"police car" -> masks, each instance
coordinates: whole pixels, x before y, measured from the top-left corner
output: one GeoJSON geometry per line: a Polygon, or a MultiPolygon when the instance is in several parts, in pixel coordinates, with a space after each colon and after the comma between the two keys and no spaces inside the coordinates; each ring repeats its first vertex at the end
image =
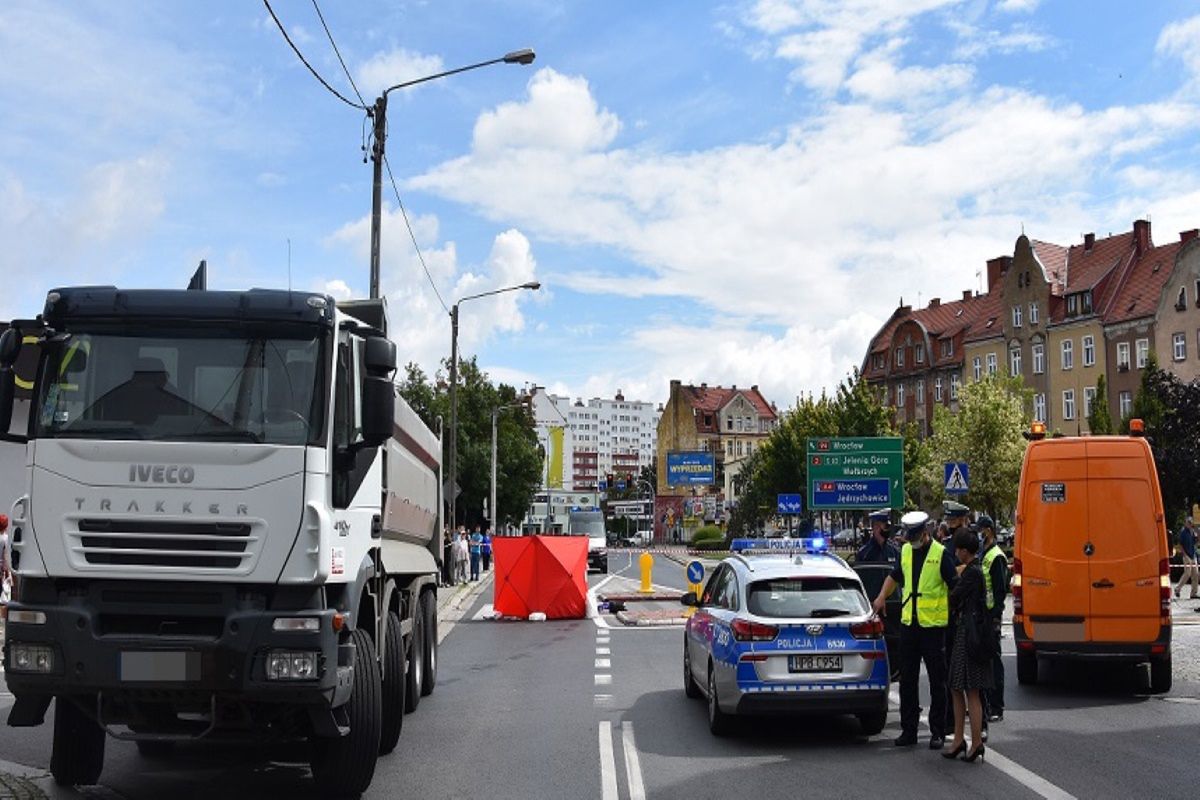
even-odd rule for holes
{"type": "Polygon", "coordinates": [[[733,715],[813,713],[856,714],[866,735],[878,734],[885,727],[888,708],[889,669],[882,621],[875,616],[858,575],[839,557],[825,551],[823,539],[769,541],[772,551],[745,550],[724,560],[713,572],[700,597],[689,591],[682,602],[697,609],[686,624],[683,654],[684,691],[689,698],[707,697],[710,730],[717,736],[729,732],[733,715]]]}

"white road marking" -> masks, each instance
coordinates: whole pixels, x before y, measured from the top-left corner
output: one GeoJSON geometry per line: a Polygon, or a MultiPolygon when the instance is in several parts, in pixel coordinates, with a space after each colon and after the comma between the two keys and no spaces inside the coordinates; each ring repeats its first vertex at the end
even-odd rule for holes
{"type": "Polygon", "coordinates": [[[602,789],[602,800],[619,800],[614,753],[612,740],[611,721],[600,721],[598,730],[600,766],[602,789]]]}
{"type": "Polygon", "coordinates": [[[473,617],[473,621],[480,621],[486,619],[490,619],[494,616],[495,612],[493,604],[489,603],[481,607],[481,608],[473,617]]]}
{"type": "Polygon", "coordinates": [[[622,724],[622,735],[623,751],[630,796],[630,800],[645,800],[646,797],[639,757],[637,752],[632,723],[625,720],[622,724]]]}
{"type": "Polygon", "coordinates": [[[594,664],[595,668],[600,669],[611,669],[611,659],[607,658],[596,658],[594,664]]]}
{"type": "Polygon", "coordinates": [[[611,647],[596,647],[596,655],[600,656],[604,656],[611,655],[611,647]]]}
{"type": "Polygon", "coordinates": [[[596,694],[594,697],[594,705],[597,707],[607,707],[612,705],[613,701],[613,695],[609,694],[596,694]]]}
{"type": "Polygon", "coordinates": [[[595,685],[612,685],[612,674],[594,674],[594,681],[595,685]]]}
{"type": "MultiPolygon", "coordinates": [[[[1049,800],[1077,800],[1074,796],[1037,774],[997,752],[989,743],[985,752],[985,765],[990,764],[1038,795],[1049,800]]],[[[893,705],[899,707],[899,690],[893,685],[889,693],[889,698],[893,705]]],[[[923,714],[920,718],[920,724],[928,724],[928,714],[923,714]]]]}

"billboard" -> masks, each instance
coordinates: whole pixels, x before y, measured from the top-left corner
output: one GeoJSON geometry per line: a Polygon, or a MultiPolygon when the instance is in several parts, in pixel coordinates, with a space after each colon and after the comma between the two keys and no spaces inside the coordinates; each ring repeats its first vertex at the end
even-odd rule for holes
{"type": "Polygon", "coordinates": [[[708,452],[668,452],[667,457],[667,463],[666,474],[668,486],[712,485],[715,481],[715,458],[713,454],[708,452]]]}

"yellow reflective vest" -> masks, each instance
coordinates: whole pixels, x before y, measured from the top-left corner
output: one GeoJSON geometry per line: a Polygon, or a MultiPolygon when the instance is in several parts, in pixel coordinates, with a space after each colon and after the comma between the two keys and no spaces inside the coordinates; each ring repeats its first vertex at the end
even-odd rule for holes
{"type": "Polygon", "coordinates": [[[913,625],[913,609],[915,604],[918,624],[922,627],[948,627],[949,618],[948,587],[941,575],[941,563],[945,549],[941,543],[931,540],[928,546],[928,553],[919,577],[919,584],[915,588],[912,574],[913,548],[911,543],[904,543],[901,553],[901,569],[904,581],[902,589],[902,625],[913,625]],[[915,603],[913,597],[914,588],[916,592],[915,603]]]}
{"type": "Polygon", "coordinates": [[[1007,558],[999,546],[993,545],[984,555],[982,561],[982,568],[985,579],[986,595],[986,606],[988,610],[993,610],[995,602],[992,583],[991,570],[992,565],[998,557],[1007,564],[1007,558]]]}

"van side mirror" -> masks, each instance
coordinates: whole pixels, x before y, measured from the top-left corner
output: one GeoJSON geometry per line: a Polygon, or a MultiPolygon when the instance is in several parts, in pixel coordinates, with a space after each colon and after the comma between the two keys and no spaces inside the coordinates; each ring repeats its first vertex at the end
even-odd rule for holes
{"type": "Polygon", "coordinates": [[[689,591],[682,596],[680,600],[682,605],[690,607],[699,607],[700,603],[696,594],[694,591],[689,591]]]}
{"type": "Polygon", "coordinates": [[[363,379],[362,396],[363,409],[362,422],[363,445],[373,447],[383,444],[393,433],[395,407],[395,391],[390,378],[368,375],[363,379]]]}

